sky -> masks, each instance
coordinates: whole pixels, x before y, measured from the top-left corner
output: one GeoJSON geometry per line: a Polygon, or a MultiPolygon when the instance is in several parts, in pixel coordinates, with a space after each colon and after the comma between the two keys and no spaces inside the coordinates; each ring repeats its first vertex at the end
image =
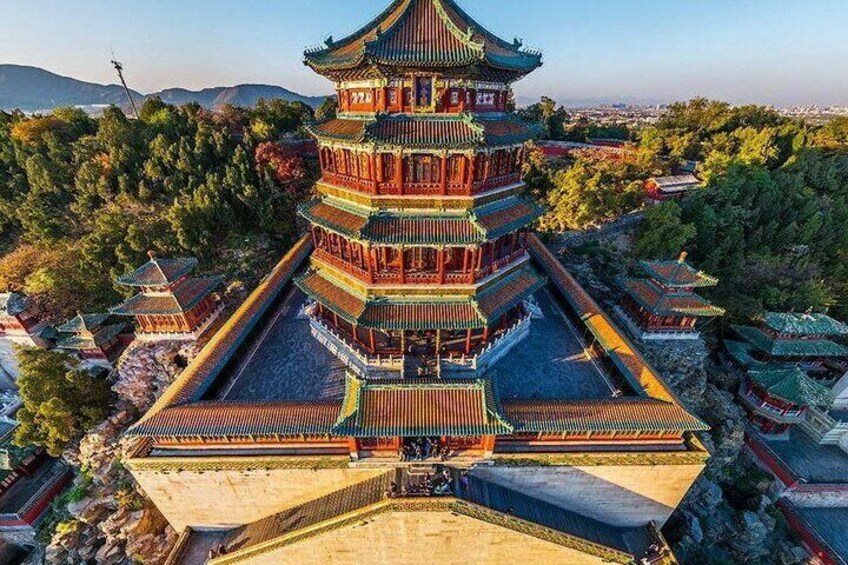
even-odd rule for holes
{"type": "MultiPolygon", "coordinates": [[[[547,95],[568,106],[617,102],[650,104],[706,96],[736,103],[848,105],[848,0],[457,0],[479,22],[505,39],[521,38],[526,46],[543,50],[545,66],[514,86],[520,103],[547,95]]],[[[277,84],[306,95],[329,94],[333,85],[301,64],[303,49],[321,44],[327,36],[344,37],[380,12],[389,0],[0,0],[0,62],[39,66],[56,73],[102,84],[117,80],[109,63],[112,51],[123,64],[131,88],[146,93],[177,86],[192,89],[248,83],[277,84]]]]}

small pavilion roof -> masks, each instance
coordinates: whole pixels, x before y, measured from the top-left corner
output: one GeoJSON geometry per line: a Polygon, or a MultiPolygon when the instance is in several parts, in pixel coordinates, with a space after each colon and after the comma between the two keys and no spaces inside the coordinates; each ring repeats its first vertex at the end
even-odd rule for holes
{"type": "Polygon", "coordinates": [[[848,335],[848,325],[836,320],[828,315],[819,313],[785,313],[767,312],[763,318],[763,323],[777,333],[799,336],[815,335],[838,336],[848,335]]]}
{"type": "Polygon", "coordinates": [[[775,357],[848,357],[848,348],[827,339],[797,339],[775,338],[757,327],[732,325],[733,330],[756,349],[762,352],[775,357]]]}
{"type": "Polygon", "coordinates": [[[640,264],[650,277],[667,287],[704,287],[715,286],[719,280],[697,270],[686,261],[687,253],[682,253],[678,260],[660,261],[662,260],[641,261],[640,264]]]}
{"type": "Polygon", "coordinates": [[[491,117],[472,116],[467,114],[448,115],[383,115],[370,119],[335,118],[325,122],[307,126],[308,131],[319,140],[340,142],[373,143],[381,146],[402,147],[409,149],[471,149],[479,147],[523,144],[535,135],[532,128],[516,119],[502,114],[491,117]]]}
{"type": "Polygon", "coordinates": [[[26,311],[30,304],[29,298],[25,295],[15,292],[9,292],[5,293],[0,293],[0,312],[9,316],[16,316],[26,311]]]}
{"type": "Polygon", "coordinates": [[[743,367],[758,363],[751,355],[751,344],[746,342],[727,339],[722,342],[731,358],[743,367]]]}
{"type": "Polygon", "coordinates": [[[646,398],[620,398],[589,401],[512,401],[503,403],[505,416],[514,424],[516,432],[566,433],[573,432],[634,432],[642,430],[654,430],[664,432],[690,432],[705,431],[710,428],[702,421],[677,404],[646,398]]]}
{"type": "Polygon", "coordinates": [[[134,271],[118,278],[118,283],[126,286],[145,287],[161,287],[169,285],[190,273],[197,267],[198,263],[197,259],[191,258],[180,258],[174,259],[158,258],[151,252],[149,261],[134,271]]]}
{"type": "Polygon", "coordinates": [[[57,331],[63,333],[79,333],[88,332],[93,333],[99,329],[109,317],[109,314],[84,314],[78,313],[75,317],[56,328],[57,331]]]}
{"type": "Polygon", "coordinates": [[[787,367],[783,365],[770,364],[760,368],[750,368],[747,374],[749,379],[772,396],[790,403],[805,406],[813,406],[828,407],[832,404],[834,399],[830,390],[812,379],[801,369],[796,366],[787,367]]]}
{"type": "Polygon", "coordinates": [[[453,0],[395,0],[386,10],[356,32],[339,41],[327,40],[325,48],[309,50],[305,55],[305,63],[321,74],[334,78],[340,72],[373,65],[382,68],[464,69],[473,68],[484,69],[501,74],[505,80],[515,80],[541,66],[541,54],[523,50],[520,41],[507,42],[498,38],[469,17],[453,0]]]}
{"type": "Polygon", "coordinates": [[[81,333],[61,332],[66,335],[60,336],[56,343],[57,347],[64,349],[79,350],[94,349],[99,348],[113,339],[123,332],[125,328],[124,324],[114,324],[99,327],[89,336],[81,333]]]}
{"type": "Polygon", "coordinates": [[[491,383],[485,379],[467,380],[364,381],[348,374],[342,411],[334,429],[335,434],[362,437],[463,435],[494,435],[511,433],[513,427],[503,418],[491,383]]]}
{"type": "Polygon", "coordinates": [[[125,316],[148,315],[171,315],[183,313],[190,310],[221,285],[221,279],[217,277],[211,278],[189,278],[170,292],[144,293],[136,295],[110,310],[112,314],[125,316]]]}
{"type": "Polygon", "coordinates": [[[724,314],[724,310],[714,305],[707,300],[696,294],[688,291],[666,292],[651,280],[633,279],[626,279],[624,283],[624,288],[628,295],[643,307],[656,315],[665,316],[694,316],[701,317],[720,316],[724,314]]]}
{"type": "Polygon", "coordinates": [[[534,221],[543,213],[543,209],[530,199],[519,196],[513,196],[473,209],[470,213],[446,212],[415,213],[389,210],[373,211],[358,208],[332,197],[307,202],[299,206],[299,213],[310,222],[349,238],[366,240],[372,244],[393,245],[464,245],[477,244],[493,240],[527,225],[534,221]]]}

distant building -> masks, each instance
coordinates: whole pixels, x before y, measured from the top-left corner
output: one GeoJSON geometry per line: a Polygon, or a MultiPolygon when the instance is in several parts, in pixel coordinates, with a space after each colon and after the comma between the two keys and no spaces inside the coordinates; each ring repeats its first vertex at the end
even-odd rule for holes
{"type": "Polygon", "coordinates": [[[141,292],[111,310],[114,315],[134,317],[139,327],[137,338],[145,340],[168,339],[198,339],[224,308],[215,294],[221,283],[220,278],[197,278],[188,276],[197,266],[197,260],[192,258],[170,259],[159,259],[151,252],[149,261],[138,269],[117,279],[119,284],[139,288],[141,292]]]}
{"type": "Polygon", "coordinates": [[[0,531],[30,531],[56,496],[62,491],[72,478],[71,470],[61,461],[50,457],[42,449],[31,446],[21,448],[14,445],[12,441],[16,423],[4,418],[0,423],[0,531]]]}
{"type": "Polygon", "coordinates": [[[56,328],[58,335],[56,344],[58,348],[76,353],[80,358],[93,364],[109,366],[116,360],[127,344],[127,340],[122,340],[122,334],[126,328],[126,323],[108,324],[109,314],[78,314],[74,318],[56,328]]]}
{"type": "Polygon", "coordinates": [[[691,174],[649,178],[645,183],[645,189],[647,198],[649,202],[654,204],[673,199],[680,199],[693,190],[700,188],[702,184],[698,178],[691,174]]]}
{"type": "Polygon", "coordinates": [[[694,292],[695,288],[709,287],[717,284],[717,279],[697,270],[686,262],[687,255],[684,251],[677,260],[665,261],[643,261],[639,263],[649,278],[643,279],[624,279],[623,286],[626,294],[616,311],[636,338],[648,340],[669,339],[697,339],[700,335],[695,327],[700,319],[724,315],[724,310],[694,292]]]}
{"type": "Polygon", "coordinates": [[[50,330],[40,319],[39,310],[33,301],[28,297],[20,293],[12,292],[10,293],[0,293],[0,380],[4,378],[15,379],[18,375],[18,367],[13,348],[14,344],[30,347],[48,347],[50,344],[48,339],[50,330]]]}

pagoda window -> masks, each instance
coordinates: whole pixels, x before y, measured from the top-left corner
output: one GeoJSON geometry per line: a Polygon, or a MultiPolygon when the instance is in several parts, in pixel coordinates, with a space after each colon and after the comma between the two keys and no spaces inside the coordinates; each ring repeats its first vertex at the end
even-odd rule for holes
{"type": "Polygon", "coordinates": [[[415,155],[405,158],[405,178],[411,182],[420,183],[435,183],[440,182],[440,160],[434,156],[428,155],[415,155]]]}
{"type": "Polygon", "coordinates": [[[450,91],[450,93],[449,102],[451,106],[455,106],[459,105],[460,99],[460,93],[458,90],[454,89],[450,91]]]}
{"type": "Polygon", "coordinates": [[[404,267],[407,272],[426,272],[431,273],[437,271],[437,251],[435,248],[423,247],[415,247],[405,250],[404,267]]]}
{"type": "Polygon", "coordinates": [[[395,170],[396,163],[396,159],[394,155],[390,153],[382,153],[382,178],[386,180],[390,180],[395,178],[396,171],[395,170]]]}
{"type": "Polygon", "coordinates": [[[366,153],[359,153],[359,177],[370,181],[372,177],[370,169],[370,155],[366,153]]]}
{"type": "Polygon", "coordinates": [[[465,157],[461,155],[453,155],[448,158],[447,168],[448,182],[458,184],[464,183],[464,165],[465,157]]]}
{"type": "Polygon", "coordinates": [[[398,93],[396,89],[392,88],[390,88],[388,92],[388,104],[391,106],[396,106],[398,103],[398,93]]]}
{"type": "Polygon", "coordinates": [[[481,180],[485,178],[486,170],[487,155],[475,155],[474,166],[474,173],[475,179],[481,180]]]}
{"type": "Polygon", "coordinates": [[[349,174],[349,171],[347,159],[347,151],[342,149],[336,149],[334,153],[335,155],[335,168],[337,173],[345,175],[349,174]]]}

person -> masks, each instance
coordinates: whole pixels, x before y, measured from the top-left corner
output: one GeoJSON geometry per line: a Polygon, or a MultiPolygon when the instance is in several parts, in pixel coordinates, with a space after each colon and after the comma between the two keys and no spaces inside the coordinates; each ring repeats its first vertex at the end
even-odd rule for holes
{"type": "Polygon", "coordinates": [[[460,484],[462,488],[463,493],[467,494],[468,492],[470,481],[467,472],[463,471],[460,477],[460,484]]]}
{"type": "Polygon", "coordinates": [[[399,490],[398,486],[396,482],[392,481],[388,495],[391,499],[397,496],[399,492],[399,490]]]}

